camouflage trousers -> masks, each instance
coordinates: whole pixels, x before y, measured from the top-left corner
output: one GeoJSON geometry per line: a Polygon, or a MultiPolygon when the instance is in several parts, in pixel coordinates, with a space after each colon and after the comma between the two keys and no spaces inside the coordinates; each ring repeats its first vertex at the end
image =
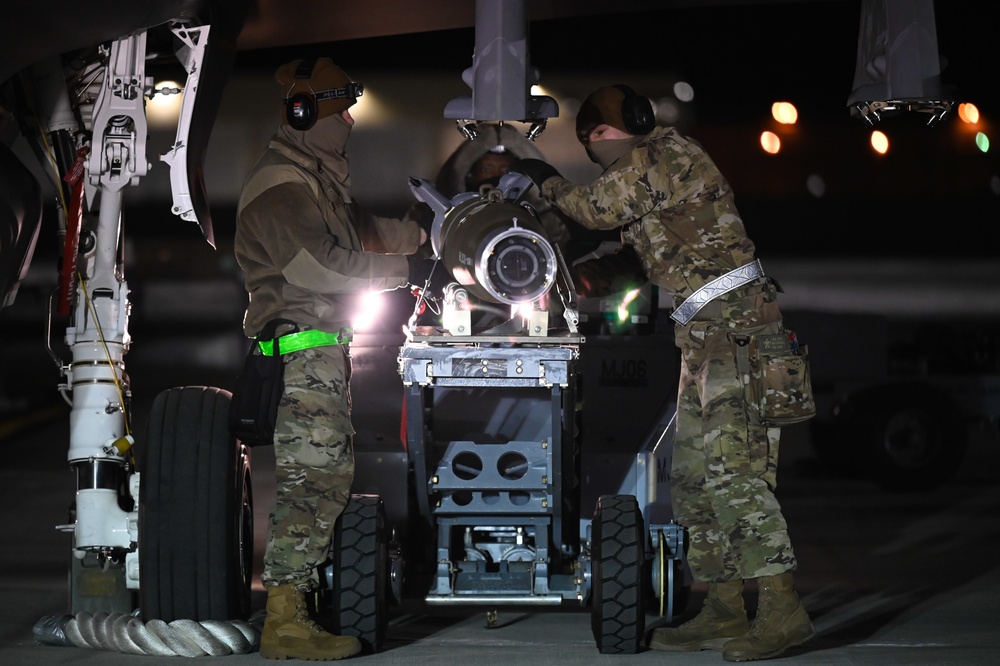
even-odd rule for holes
{"type": "Polygon", "coordinates": [[[290,353],[284,356],[284,394],[279,405],[275,433],[276,494],[265,551],[262,581],[265,586],[293,583],[314,583],[318,580],[316,567],[328,559],[335,522],[348,502],[354,470],[350,388],[351,361],[348,348],[344,346],[326,346],[290,353]]]}
{"type": "Polygon", "coordinates": [[[796,562],[784,518],[775,494],[779,438],[780,430],[749,423],[730,333],[776,333],[783,330],[773,293],[757,290],[752,295],[730,299],[723,304],[722,317],[697,320],[676,328],[676,339],[681,355],[676,434],[672,454],[670,482],[675,520],[688,530],[688,562],[696,582],[720,582],[774,575],[795,569],[796,562]]]}

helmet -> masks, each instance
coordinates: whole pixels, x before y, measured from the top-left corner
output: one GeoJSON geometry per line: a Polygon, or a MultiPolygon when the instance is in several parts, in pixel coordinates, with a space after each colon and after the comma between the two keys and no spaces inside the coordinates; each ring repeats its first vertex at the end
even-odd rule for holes
{"type": "Polygon", "coordinates": [[[589,135],[597,126],[605,124],[634,135],[646,134],[651,131],[655,125],[655,119],[651,103],[648,98],[637,94],[626,85],[618,84],[597,89],[588,96],[581,105],[576,120],[577,138],[583,143],[587,143],[589,135]]]}
{"type": "Polygon", "coordinates": [[[357,102],[356,98],[363,94],[363,85],[352,81],[346,74],[327,57],[313,59],[297,60],[282,65],[276,72],[276,80],[282,90],[284,108],[282,120],[295,129],[304,131],[312,127],[318,119],[342,112],[357,102]]]}

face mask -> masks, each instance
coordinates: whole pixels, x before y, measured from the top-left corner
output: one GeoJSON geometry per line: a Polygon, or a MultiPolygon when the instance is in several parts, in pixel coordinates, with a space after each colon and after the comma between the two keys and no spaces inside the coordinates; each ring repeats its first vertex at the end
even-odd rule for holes
{"type": "Polygon", "coordinates": [[[313,127],[305,132],[293,129],[286,125],[279,126],[278,134],[303,151],[314,156],[320,161],[323,174],[335,184],[338,190],[347,202],[351,201],[351,182],[346,147],[352,127],[339,113],[319,119],[313,127]]]}
{"type": "Polygon", "coordinates": [[[586,150],[589,158],[606,170],[619,159],[630,152],[646,138],[643,134],[625,139],[609,139],[592,142],[587,145],[586,150]]]}

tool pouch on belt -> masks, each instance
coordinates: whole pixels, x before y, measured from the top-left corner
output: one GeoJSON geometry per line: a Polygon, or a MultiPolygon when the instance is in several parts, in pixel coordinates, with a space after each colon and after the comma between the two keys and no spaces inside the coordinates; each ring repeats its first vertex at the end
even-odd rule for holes
{"type": "Polygon", "coordinates": [[[276,414],[283,390],[283,359],[278,348],[279,343],[274,334],[280,324],[295,324],[289,320],[275,319],[266,324],[256,339],[252,341],[241,372],[236,379],[230,404],[228,424],[232,435],[248,446],[272,446],[276,420],[276,414]],[[258,341],[274,339],[274,353],[270,355],[262,354],[258,341]]]}
{"type": "Polygon", "coordinates": [[[799,345],[796,334],[791,330],[775,334],[749,335],[731,334],[735,349],[737,364],[743,386],[748,417],[751,423],[773,427],[777,427],[801,422],[812,418],[817,411],[811,384],[808,347],[804,345],[799,345]]]}

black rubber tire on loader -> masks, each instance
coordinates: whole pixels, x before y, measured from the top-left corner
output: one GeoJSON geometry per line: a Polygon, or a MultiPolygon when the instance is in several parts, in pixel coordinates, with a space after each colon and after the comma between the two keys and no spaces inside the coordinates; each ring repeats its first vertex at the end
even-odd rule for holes
{"type": "Polygon", "coordinates": [[[330,559],[321,569],[322,584],[318,595],[317,610],[323,623],[332,633],[359,637],[366,653],[378,652],[381,647],[387,629],[388,577],[388,554],[384,504],[379,496],[372,495],[353,495],[336,523],[330,559]]]}
{"type": "Polygon", "coordinates": [[[628,495],[605,495],[598,498],[592,523],[591,542],[592,574],[591,614],[593,634],[599,651],[603,654],[634,653],[639,651],[645,628],[644,571],[645,557],[643,519],[635,497],[628,495]]]}

